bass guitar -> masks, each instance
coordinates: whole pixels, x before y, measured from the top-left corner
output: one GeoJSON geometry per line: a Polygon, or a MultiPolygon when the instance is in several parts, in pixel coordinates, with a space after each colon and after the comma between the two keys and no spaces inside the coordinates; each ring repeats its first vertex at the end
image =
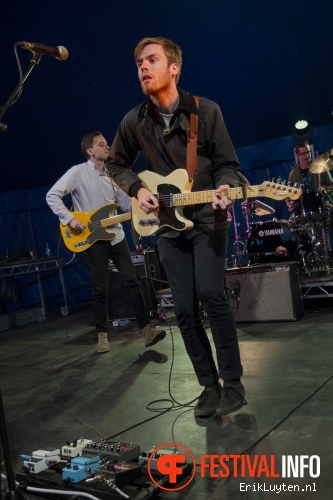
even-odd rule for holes
{"type": "Polygon", "coordinates": [[[131,219],[131,212],[113,216],[109,216],[118,208],[118,204],[110,204],[102,207],[95,211],[89,212],[71,212],[75,218],[79,220],[85,225],[85,229],[74,229],[69,224],[65,225],[60,224],[60,229],[64,243],[68,249],[74,252],[81,252],[87,249],[97,240],[111,240],[115,238],[116,234],[111,228],[116,224],[131,219]]]}
{"type": "MultiPolygon", "coordinates": [[[[187,219],[183,215],[183,207],[197,204],[212,203],[216,195],[216,190],[209,190],[205,191],[191,192],[191,187],[186,169],[178,169],[165,177],[150,171],[144,171],[138,175],[144,187],[151,191],[157,199],[160,207],[147,215],[140,209],[137,198],[132,198],[132,215],[133,225],[137,233],[144,237],[155,235],[167,227],[177,231],[190,230],[193,226],[193,222],[187,219]]],[[[300,189],[282,184],[265,181],[261,185],[229,188],[218,194],[219,197],[227,196],[231,200],[241,199],[253,197],[265,197],[277,200],[282,200],[289,198],[293,200],[297,200],[303,195],[300,189]]]]}

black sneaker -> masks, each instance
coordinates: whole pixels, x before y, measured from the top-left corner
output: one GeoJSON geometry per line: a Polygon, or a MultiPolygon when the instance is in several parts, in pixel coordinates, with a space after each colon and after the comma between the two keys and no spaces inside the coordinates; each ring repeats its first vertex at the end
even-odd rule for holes
{"type": "Polygon", "coordinates": [[[205,387],[205,388],[199,397],[196,405],[194,409],[194,413],[196,417],[205,417],[214,414],[220,400],[222,389],[221,385],[218,382],[215,387],[205,387]]]}
{"type": "Polygon", "coordinates": [[[216,410],[217,415],[223,415],[231,413],[240,409],[243,405],[247,405],[247,401],[245,399],[245,389],[241,382],[235,385],[227,384],[223,387],[220,399],[219,404],[216,410]]]}

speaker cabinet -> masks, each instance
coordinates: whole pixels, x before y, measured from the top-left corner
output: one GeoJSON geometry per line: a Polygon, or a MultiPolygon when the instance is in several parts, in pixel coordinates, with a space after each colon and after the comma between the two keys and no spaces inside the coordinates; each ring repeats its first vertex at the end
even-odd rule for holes
{"type": "Polygon", "coordinates": [[[163,267],[160,262],[159,255],[157,251],[153,249],[149,250],[144,250],[146,270],[146,275],[150,280],[152,289],[156,292],[161,289],[167,288],[169,285],[163,267]]]}
{"type": "Polygon", "coordinates": [[[299,266],[297,262],[291,262],[287,263],[281,263],[261,265],[239,268],[227,269],[225,273],[226,291],[232,311],[234,315],[236,322],[259,322],[282,321],[295,321],[304,316],[301,286],[299,271],[299,266]]]}
{"type": "MultiPolygon", "coordinates": [[[[122,279],[117,270],[113,269],[109,269],[108,280],[108,312],[109,320],[118,319],[135,318],[134,308],[130,301],[127,287],[124,284],[122,279]]],[[[149,281],[141,271],[146,271],[142,264],[134,264],[137,277],[150,316],[153,317],[157,309],[157,298],[153,295],[149,281]]]]}

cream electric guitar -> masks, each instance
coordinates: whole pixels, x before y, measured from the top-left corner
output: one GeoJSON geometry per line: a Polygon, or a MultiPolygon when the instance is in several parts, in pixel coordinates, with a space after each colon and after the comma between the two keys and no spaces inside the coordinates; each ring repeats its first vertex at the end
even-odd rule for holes
{"type": "MultiPolygon", "coordinates": [[[[144,237],[155,235],[163,229],[168,228],[178,231],[190,230],[193,226],[193,222],[187,219],[183,215],[183,207],[197,204],[212,203],[216,195],[216,190],[211,190],[195,192],[191,192],[191,185],[188,179],[188,175],[186,169],[178,169],[165,177],[150,171],[144,171],[138,175],[144,187],[151,191],[157,199],[159,204],[159,208],[147,215],[140,209],[137,198],[132,198],[132,215],[133,225],[137,233],[144,237]]],[[[282,200],[289,198],[293,200],[297,200],[303,195],[300,189],[282,184],[265,181],[261,185],[232,188],[230,188],[217,195],[221,196],[225,195],[232,200],[254,197],[265,197],[276,200],[282,200]]]]}
{"type": "Polygon", "coordinates": [[[89,212],[71,212],[75,218],[81,221],[86,226],[84,230],[74,229],[68,224],[64,226],[60,222],[60,229],[64,242],[68,249],[74,252],[81,252],[85,250],[98,240],[111,240],[115,238],[116,234],[112,230],[112,226],[118,223],[131,219],[131,212],[113,216],[109,216],[118,208],[118,204],[110,204],[102,207],[95,211],[89,212]]]}

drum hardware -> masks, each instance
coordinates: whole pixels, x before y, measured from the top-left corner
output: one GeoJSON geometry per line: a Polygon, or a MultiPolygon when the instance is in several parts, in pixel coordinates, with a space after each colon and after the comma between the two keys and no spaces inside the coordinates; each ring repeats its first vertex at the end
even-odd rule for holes
{"type": "Polygon", "coordinates": [[[275,210],[271,207],[265,204],[258,200],[248,202],[248,200],[246,200],[242,203],[242,207],[246,205],[247,204],[246,212],[247,211],[248,211],[250,215],[254,215],[263,216],[276,213],[275,212],[275,210]]]}
{"type": "MultiPolygon", "coordinates": [[[[243,259],[247,252],[247,241],[245,241],[241,238],[245,234],[238,234],[238,228],[241,224],[237,222],[235,214],[234,205],[232,207],[232,214],[233,220],[235,241],[233,245],[233,251],[231,257],[231,267],[243,267],[243,259]]],[[[245,198],[246,188],[251,185],[248,179],[241,173],[237,171],[240,181],[236,181],[236,184],[242,188],[244,196],[245,198]]],[[[246,230],[245,235],[247,239],[250,230],[249,227],[249,222],[250,221],[246,220],[246,230]]],[[[248,262],[245,263],[248,265],[248,262]]]]}
{"type": "MultiPolygon", "coordinates": [[[[234,205],[232,207],[232,216],[233,220],[234,232],[235,241],[233,245],[233,249],[231,257],[231,261],[230,268],[238,267],[242,267],[243,263],[243,259],[247,252],[247,242],[240,237],[245,235],[243,234],[239,234],[238,229],[241,224],[237,222],[235,214],[234,205]]],[[[246,231],[246,237],[248,234],[246,231]]],[[[247,266],[247,261],[246,264],[247,266]]]]}
{"type": "Polygon", "coordinates": [[[263,216],[276,213],[274,209],[268,205],[265,204],[258,200],[250,201],[247,199],[241,204],[242,208],[242,212],[245,221],[246,231],[249,236],[250,230],[250,226],[254,223],[250,223],[250,220],[254,215],[263,216]]]}
{"type": "Polygon", "coordinates": [[[250,221],[254,215],[263,216],[276,213],[274,209],[268,205],[258,200],[250,201],[247,199],[241,204],[243,217],[245,222],[245,233],[239,234],[238,229],[240,225],[236,220],[234,206],[232,208],[232,216],[233,214],[235,240],[231,257],[231,267],[241,267],[244,265],[248,265],[248,240],[254,225],[250,221]],[[246,240],[242,239],[242,236],[246,236],[246,240]],[[246,263],[244,260],[246,257],[246,263]]]}
{"type": "Polygon", "coordinates": [[[300,268],[300,273],[307,276],[328,271],[332,266],[331,256],[332,252],[330,247],[329,238],[329,228],[316,224],[307,224],[294,227],[294,231],[297,235],[299,243],[298,249],[300,268]]]}
{"type": "Polygon", "coordinates": [[[310,173],[316,174],[320,174],[326,172],[327,172],[333,169],[333,149],[330,149],[330,150],[322,154],[309,164],[309,169],[310,173]]]}
{"type": "Polygon", "coordinates": [[[274,263],[280,260],[279,258],[283,257],[283,258],[288,256],[288,251],[286,248],[278,247],[280,249],[276,249],[276,251],[272,252],[259,252],[249,253],[247,254],[250,260],[252,265],[260,264],[264,262],[269,263],[274,263]],[[265,259],[266,260],[262,260],[264,257],[265,259]],[[266,259],[267,257],[270,259],[266,259]],[[274,259],[279,259],[277,260],[274,259]]]}

